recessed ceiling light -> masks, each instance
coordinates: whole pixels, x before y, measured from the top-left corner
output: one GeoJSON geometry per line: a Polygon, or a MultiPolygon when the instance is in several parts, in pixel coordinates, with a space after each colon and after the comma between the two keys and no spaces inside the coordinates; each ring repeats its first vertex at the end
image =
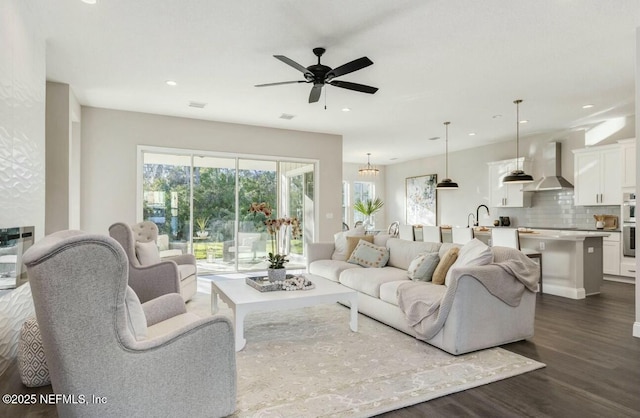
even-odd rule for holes
{"type": "Polygon", "coordinates": [[[83,2],[87,4],[92,4],[92,5],[97,3],[97,0],[80,0],[83,2]]]}
{"type": "Polygon", "coordinates": [[[586,104],[582,106],[583,109],[587,109],[595,107],[594,106],[594,104],[586,104]]]}
{"type": "Polygon", "coordinates": [[[438,136],[434,136],[436,137],[432,137],[428,139],[431,140],[431,141],[440,139],[440,137],[438,136]]]}
{"type": "Polygon", "coordinates": [[[282,113],[280,117],[279,118],[281,119],[290,120],[294,118],[296,116],[291,114],[282,113]]]}
{"type": "Polygon", "coordinates": [[[347,107],[340,109],[344,112],[350,112],[351,110],[350,108],[347,107]]]}
{"type": "Polygon", "coordinates": [[[477,134],[475,132],[471,132],[467,135],[471,136],[475,136],[477,134]]]}
{"type": "Polygon", "coordinates": [[[390,158],[390,161],[393,161],[399,159],[396,157],[392,157],[394,158],[390,158]]]}
{"type": "Polygon", "coordinates": [[[519,123],[521,124],[525,124],[529,122],[528,120],[520,120],[519,123]]]}
{"type": "Polygon", "coordinates": [[[176,86],[177,84],[177,82],[172,80],[167,80],[166,83],[167,85],[172,86],[176,86]]]}

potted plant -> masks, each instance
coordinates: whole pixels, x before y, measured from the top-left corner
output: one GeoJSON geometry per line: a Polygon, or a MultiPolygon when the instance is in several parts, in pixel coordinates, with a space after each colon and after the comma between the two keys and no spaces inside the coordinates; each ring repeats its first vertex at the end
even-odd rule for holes
{"type": "Polygon", "coordinates": [[[270,281],[280,281],[285,280],[286,274],[285,263],[289,261],[285,252],[288,246],[287,244],[290,237],[297,238],[300,236],[300,227],[298,219],[295,217],[280,218],[272,219],[273,212],[269,204],[264,202],[258,203],[253,202],[249,208],[249,212],[254,214],[261,213],[267,218],[263,221],[267,228],[267,232],[270,236],[271,250],[268,254],[267,258],[268,264],[267,273],[270,281]]]}
{"type": "Polygon", "coordinates": [[[354,210],[364,215],[365,217],[364,225],[367,230],[373,226],[371,222],[371,216],[378,212],[384,205],[384,202],[379,198],[375,198],[373,201],[372,199],[358,200],[354,205],[354,210]]]}
{"type": "Polygon", "coordinates": [[[208,231],[206,230],[210,217],[206,216],[208,217],[200,217],[195,219],[195,223],[198,228],[198,229],[197,233],[198,237],[204,238],[208,236],[208,231]]]}

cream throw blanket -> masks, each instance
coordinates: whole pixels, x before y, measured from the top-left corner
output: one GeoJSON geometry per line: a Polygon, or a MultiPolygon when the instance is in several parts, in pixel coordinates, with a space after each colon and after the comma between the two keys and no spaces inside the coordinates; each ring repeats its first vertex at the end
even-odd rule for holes
{"type": "Polygon", "coordinates": [[[482,266],[458,267],[453,269],[449,286],[437,285],[427,282],[419,282],[409,281],[400,285],[398,289],[398,305],[405,315],[409,324],[416,332],[420,339],[428,340],[434,337],[444,324],[454,300],[459,278],[466,275],[474,277],[493,295],[510,306],[518,306],[525,291],[536,292],[540,273],[539,266],[520,251],[504,247],[493,247],[494,263],[482,266]]]}

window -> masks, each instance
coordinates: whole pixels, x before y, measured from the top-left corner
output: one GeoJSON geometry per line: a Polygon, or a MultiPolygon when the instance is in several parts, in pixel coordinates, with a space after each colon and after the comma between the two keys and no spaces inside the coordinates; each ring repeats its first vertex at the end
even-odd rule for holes
{"type": "MultiPolygon", "coordinates": [[[[353,182],[353,202],[364,201],[368,199],[375,199],[375,187],[373,182],[353,182]]],[[[353,224],[359,221],[365,222],[365,216],[359,212],[353,210],[353,224]]],[[[371,221],[373,224],[373,219],[371,221]]]]}
{"type": "Polygon", "coordinates": [[[299,217],[302,233],[302,238],[288,242],[289,268],[304,268],[305,262],[303,251],[305,241],[313,242],[315,209],[314,186],[315,162],[284,161],[244,158],[203,152],[180,154],[182,150],[159,150],[140,147],[142,159],[141,198],[142,218],[156,223],[161,234],[168,235],[170,247],[193,253],[198,261],[198,271],[212,271],[264,270],[266,266],[265,258],[269,250],[270,236],[267,232],[262,218],[247,212],[252,202],[266,202],[274,209],[274,217],[291,216],[299,217]]]}

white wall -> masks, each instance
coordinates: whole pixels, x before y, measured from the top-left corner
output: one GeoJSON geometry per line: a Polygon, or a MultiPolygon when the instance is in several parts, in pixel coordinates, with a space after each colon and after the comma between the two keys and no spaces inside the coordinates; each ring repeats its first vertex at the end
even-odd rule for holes
{"type": "MultiPolygon", "coordinates": [[[[635,113],[636,120],[640,120],[640,110],[639,106],[640,102],[640,28],[636,28],[636,58],[637,62],[636,67],[636,115],[635,113]]],[[[633,335],[640,338],[640,286],[638,282],[638,277],[636,272],[636,277],[635,294],[636,298],[635,313],[635,323],[633,327],[633,335]]],[[[640,147],[637,138],[640,138],[640,124],[636,124],[636,162],[640,162],[640,147]]],[[[640,185],[640,170],[636,170],[636,185],[640,185]]],[[[639,271],[640,265],[640,255],[636,257],[636,271],[639,271]]],[[[636,224],[636,243],[640,235],[636,224]]]]}
{"type": "Polygon", "coordinates": [[[95,233],[106,234],[110,225],[116,222],[134,223],[136,219],[136,150],[138,145],[143,145],[234,153],[314,159],[319,161],[320,178],[315,181],[319,196],[318,203],[319,241],[332,240],[335,232],[341,230],[340,210],[341,206],[342,154],[342,137],[340,136],[207,121],[86,107],[82,107],[82,189],[81,229],[95,233]]]}
{"type": "Polygon", "coordinates": [[[3,201],[3,206],[0,212],[0,228],[34,225],[36,238],[44,236],[45,213],[45,42],[40,30],[39,18],[36,7],[32,1],[16,0],[2,0],[0,4],[0,195],[3,201]]]}
{"type": "MultiPolygon", "coordinates": [[[[0,228],[34,225],[37,240],[44,235],[45,209],[45,42],[40,30],[40,21],[37,8],[32,0],[1,0],[0,5],[0,195],[2,199],[2,209],[0,213],[0,228]]],[[[16,356],[19,331],[26,318],[35,314],[29,286],[25,285],[13,291],[4,292],[0,297],[0,374],[4,373],[16,356]]]]}
{"type": "Polygon", "coordinates": [[[46,218],[45,233],[49,234],[63,229],[80,229],[80,184],[81,180],[80,163],[81,154],[80,127],[80,106],[68,84],[47,82],[46,93],[46,218]]]}

